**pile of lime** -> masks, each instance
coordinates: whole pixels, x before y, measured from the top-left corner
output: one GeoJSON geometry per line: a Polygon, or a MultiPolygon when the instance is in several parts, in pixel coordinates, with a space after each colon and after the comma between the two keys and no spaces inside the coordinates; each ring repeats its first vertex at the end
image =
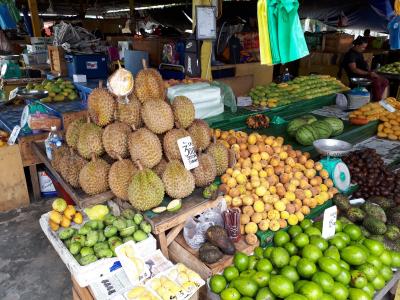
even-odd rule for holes
{"type": "Polygon", "coordinates": [[[400,267],[400,253],[386,249],[380,241],[365,238],[360,228],[354,224],[337,221],[335,234],[331,239],[327,240],[321,237],[322,223],[305,219],[298,225],[291,226],[287,231],[280,231],[275,234],[272,246],[264,249],[260,247],[255,248],[254,254],[249,256],[241,252],[237,252],[234,257],[233,264],[225,269],[222,274],[211,276],[209,284],[212,292],[219,294],[222,300],[276,299],[299,300],[322,300],[337,299],[364,300],[373,299],[375,292],[383,288],[393,276],[392,268],[400,267]]]}

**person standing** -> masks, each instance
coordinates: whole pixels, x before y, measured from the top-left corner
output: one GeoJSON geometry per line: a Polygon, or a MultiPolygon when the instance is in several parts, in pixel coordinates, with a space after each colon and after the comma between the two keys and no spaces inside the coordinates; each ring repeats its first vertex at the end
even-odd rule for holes
{"type": "Polygon", "coordinates": [[[385,77],[381,76],[370,70],[367,62],[366,62],[362,53],[364,52],[367,47],[368,43],[368,39],[364,37],[360,36],[355,39],[353,43],[353,47],[344,55],[343,61],[341,66],[346,72],[349,78],[357,78],[362,77],[371,80],[371,85],[372,101],[380,101],[385,91],[389,84],[389,81],[385,77]]]}

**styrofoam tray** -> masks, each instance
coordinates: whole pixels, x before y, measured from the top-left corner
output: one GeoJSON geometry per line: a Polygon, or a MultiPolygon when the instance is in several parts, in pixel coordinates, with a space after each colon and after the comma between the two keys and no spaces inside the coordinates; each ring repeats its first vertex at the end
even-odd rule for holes
{"type": "MultiPolygon", "coordinates": [[[[134,288],[140,286],[144,287],[147,290],[157,299],[162,300],[162,298],[158,296],[158,294],[150,288],[144,285],[140,284],[135,286],[134,287],[134,288]]],[[[126,300],[130,300],[132,299],[128,297],[128,294],[133,288],[128,291],[124,293],[124,296],[126,300]]]]}
{"type": "MultiPolygon", "coordinates": [[[[49,225],[49,212],[42,215],[39,221],[41,228],[48,239],[77,282],[81,287],[85,287],[101,278],[102,277],[107,275],[120,268],[121,268],[121,263],[117,257],[100,259],[95,262],[85,266],[80,265],[59,238],[57,232],[52,231],[49,225]]],[[[140,248],[142,253],[149,253],[157,250],[157,244],[155,239],[150,233],[147,239],[136,244],[140,248]]],[[[76,225],[71,227],[77,228],[81,227],[76,225]]]]}

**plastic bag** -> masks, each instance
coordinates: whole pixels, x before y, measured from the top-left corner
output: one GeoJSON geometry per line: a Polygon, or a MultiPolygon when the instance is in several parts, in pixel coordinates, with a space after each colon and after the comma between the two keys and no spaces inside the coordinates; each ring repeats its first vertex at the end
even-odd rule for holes
{"type": "Polygon", "coordinates": [[[225,106],[229,107],[232,113],[236,113],[237,109],[236,97],[231,87],[228,85],[224,83],[217,81],[212,81],[211,85],[219,87],[221,91],[221,95],[222,101],[225,106]]]}
{"type": "Polygon", "coordinates": [[[205,233],[210,226],[217,225],[224,226],[224,220],[223,222],[222,212],[227,209],[225,201],[221,201],[217,207],[208,209],[204,212],[198,216],[188,219],[183,229],[183,235],[186,242],[192,249],[199,249],[202,244],[206,241],[205,233]]]}

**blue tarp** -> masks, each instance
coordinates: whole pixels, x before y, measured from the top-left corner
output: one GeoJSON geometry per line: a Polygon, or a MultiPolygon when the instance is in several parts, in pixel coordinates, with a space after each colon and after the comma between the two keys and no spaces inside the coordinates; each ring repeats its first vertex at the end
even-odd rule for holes
{"type": "Polygon", "coordinates": [[[338,25],[339,16],[343,14],[347,17],[348,25],[344,28],[359,29],[364,29],[368,28],[374,31],[383,32],[387,32],[388,21],[393,14],[392,6],[390,0],[303,0],[300,4],[300,9],[299,13],[301,18],[309,18],[319,20],[328,25],[334,26],[338,25]]]}

